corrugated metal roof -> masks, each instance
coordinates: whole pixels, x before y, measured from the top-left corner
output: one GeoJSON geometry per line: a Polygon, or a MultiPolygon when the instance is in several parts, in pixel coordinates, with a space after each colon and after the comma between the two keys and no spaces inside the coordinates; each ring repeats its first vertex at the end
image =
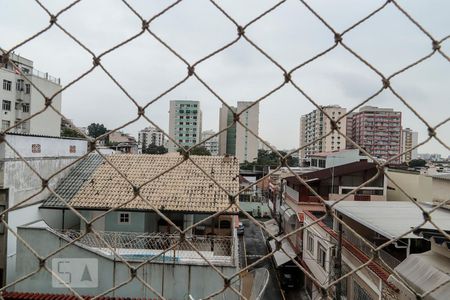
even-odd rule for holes
{"type": "MultiPolygon", "coordinates": [[[[81,188],[88,180],[91,176],[95,169],[103,162],[103,158],[97,154],[91,154],[77,164],[61,182],[57,187],[55,191],[62,198],[69,202],[81,188]]],[[[65,207],[67,206],[54,195],[53,194],[45,200],[41,207],[65,207]]]]}
{"type": "MultiPolygon", "coordinates": [[[[383,236],[390,239],[398,237],[415,227],[420,225],[424,220],[422,212],[414,203],[407,201],[342,201],[332,206],[335,210],[369,228],[383,236]]],[[[437,209],[431,213],[431,218],[435,224],[445,231],[450,230],[450,211],[443,209],[437,209]]],[[[428,222],[419,227],[425,229],[436,229],[433,225],[428,222]]],[[[418,203],[428,212],[432,207],[423,203],[418,203]]],[[[402,238],[419,238],[414,233],[410,233],[402,238]]],[[[326,201],[330,205],[334,203],[333,201],[326,201]]]]}
{"type": "MultiPolygon", "coordinates": [[[[134,198],[134,192],[132,187],[110,164],[93,159],[84,164],[80,163],[68,176],[58,189],[66,199],[70,199],[70,203],[74,208],[95,209],[106,209],[121,206],[121,209],[140,210],[153,210],[153,207],[167,211],[216,212],[227,208],[229,201],[228,195],[199,169],[195,164],[199,165],[209,176],[213,178],[227,191],[232,194],[236,194],[239,189],[239,165],[237,160],[218,156],[190,156],[195,163],[189,160],[184,161],[183,156],[179,155],[118,154],[109,156],[108,160],[137,187],[149,181],[140,191],[143,198],[137,198],[125,205],[124,203],[134,198]],[[176,167],[167,172],[171,167],[176,167]]],[[[43,207],[57,207],[61,205],[58,200],[48,198],[43,207]]]]}

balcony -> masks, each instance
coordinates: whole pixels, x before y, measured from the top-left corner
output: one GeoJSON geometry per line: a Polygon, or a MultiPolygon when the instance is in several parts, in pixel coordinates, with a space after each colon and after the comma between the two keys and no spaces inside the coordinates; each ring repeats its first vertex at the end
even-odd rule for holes
{"type": "Polygon", "coordinates": [[[236,262],[235,258],[237,243],[237,237],[229,236],[207,235],[190,235],[186,234],[185,241],[181,239],[179,234],[154,233],[124,232],[97,232],[98,236],[93,233],[88,233],[83,236],[83,232],[71,230],[57,231],[56,234],[69,241],[77,240],[76,244],[103,255],[114,258],[115,256],[114,252],[118,254],[124,259],[128,261],[142,261],[149,260],[153,258],[155,262],[164,263],[184,263],[207,264],[203,256],[214,265],[232,265],[236,262]],[[188,243],[190,242],[196,249],[196,250],[188,243]]]}
{"type": "MultiPolygon", "coordinates": [[[[370,257],[371,255],[371,248],[362,240],[351,232],[349,231],[344,231],[343,234],[344,239],[345,239],[360,250],[366,255],[370,257]]],[[[380,250],[379,253],[379,257],[375,261],[380,264],[383,265],[381,261],[381,260],[387,265],[391,268],[393,269],[399,265],[402,262],[384,250],[380,250]]],[[[373,243],[372,246],[376,247],[373,243]]]]}

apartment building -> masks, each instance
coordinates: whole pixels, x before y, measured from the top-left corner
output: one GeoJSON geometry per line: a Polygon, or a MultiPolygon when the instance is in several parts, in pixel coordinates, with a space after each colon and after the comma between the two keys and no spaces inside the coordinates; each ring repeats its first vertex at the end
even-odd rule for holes
{"type": "MultiPolygon", "coordinates": [[[[51,76],[47,73],[40,72],[34,68],[33,61],[14,54],[10,54],[10,59],[14,62],[15,66],[10,63],[3,65],[0,69],[0,79],[2,86],[0,90],[1,110],[1,129],[4,130],[41,110],[45,107],[45,99],[41,94],[33,85],[48,97],[52,95],[61,89],[60,79],[51,76]]],[[[48,109],[40,114],[10,130],[11,132],[50,136],[60,136],[61,121],[61,117],[51,109],[48,109]]],[[[59,94],[53,99],[52,104],[57,110],[61,111],[61,94],[59,94]]]]}
{"type": "Polygon", "coordinates": [[[139,131],[138,136],[138,143],[141,148],[142,146],[142,149],[146,149],[151,144],[153,144],[157,146],[164,146],[165,139],[164,136],[163,132],[158,129],[154,127],[149,126],[139,131]]]}
{"type": "Polygon", "coordinates": [[[245,161],[251,162],[256,159],[258,154],[259,140],[256,136],[249,132],[249,128],[255,135],[259,135],[259,104],[252,106],[253,102],[245,101],[237,101],[237,107],[231,107],[232,111],[225,106],[221,107],[219,119],[219,129],[220,131],[231,125],[226,131],[220,134],[219,141],[219,154],[223,155],[227,154],[236,156],[242,164],[245,161]],[[239,113],[240,115],[239,119],[248,129],[237,123],[233,125],[234,119],[234,113],[239,113]]]}
{"type": "Polygon", "coordinates": [[[219,137],[217,136],[211,137],[216,134],[216,132],[212,130],[202,131],[202,141],[206,141],[202,144],[211,154],[211,155],[216,156],[219,154],[219,137]],[[213,137],[210,139],[208,138],[213,137]]]}
{"type": "Polygon", "coordinates": [[[220,110],[219,117],[219,132],[227,128],[226,131],[219,133],[219,155],[224,155],[226,154],[236,156],[236,124],[234,124],[234,118],[233,114],[236,113],[236,107],[231,107],[231,111],[227,106],[223,105],[220,110]]]}
{"type": "MultiPolygon", "coordinates": [[[[176,141],[179,145],[191,147],[199,142],[201,138],[202,126],[202,113],[200,109],[200,102],[191,100],[170,100],[169,121],[169,136],[176,141]]],[[[169,152],[176,152],[179,147],[171,141],[169,141],[168,146],[169,152]]]]}
{"type": "MultiPolygon", "coordinates": [[[[360,110],[351,116],[352,122],[351,139],[366,150],[370,154],[377,158],[387,160],[399,154],[401,150],[401,137],[402,133],[401,118],[401,113],[390,108],[382,108],[370,106],[365,106],[360,108],[360,110]]],[[[399,163],[402,159],[398,158],[393,161],[395,163],[399,163]]]]}
{"type": "MultiPolygon", "coordinates": [[[[331,120],[325,116],[323,112],[318,109],[300,117],[300,147],[305,147],[300,150],[300,158],[302,163],[304,163],[305,159],[309,159],[310,155],[317,153],[334,151],[335,150],[346,149],[346,140],[336,132],[334,132],[325,138],[319,140],[310,145],[307,145],[318,139],[332,130],[331,120]]],[[[324,112],[330,116],[332,120],[336,120],[346,113],[346,108],[343,108],[337,105],[321,106],[324,112]]],[[[346,117],[344,118],[337,123],[339,129],[344,133],[346,133],[347,123],[346,117]]]]}
{"type": "MultiPolygon", "coordinates": [[[[336,216],[350,226],[358,235],[355,234],[345,226],[340,226],[336,218],[326,216],[324,212],[308,211],[303,212],[303,226],[308,226],[303,232],[302,264],[306,265],[312,276],[321,283],[325,285],[347,274],[362,265],[367,264],[358,271],[345,277],[340,280],[341,296],[346,299],[415,299],[404,292],[405,288],[399,280],[393,280],[393,276],[404,277],[411,287],[422,293],[438,286],[437,281],[443,282],[448,281],[448,275],[436,272],[435,267],[424,255],[429,255],[430,245],[417,231],[430,232],[437,232],[433,224],[428,222],[423,224],[423,211],[413,202],[369,201],[356,202],[350,201],[343,201],[338,203],[328,202],[332,207],[336,216]],[[378,256],[368,263],[371,258],[371,247],[377,247],[395,239],[399,238],[378,250],[378,256]],[[421,227],[413,232],[409,232],[416,226],[421,227]],[[396,270],[397,274],[391,272],[387,267],[396,270]],[[322,221],[317,222],[319,218],[325,217],[322,221]],[[336,250],[341,247],[341,254],[336,250]],[[395,222],[389,222],[385,220],[395,220],[395,222]]],[[[442,208],[437,208],[433,213],[433,219],[438,227],[445,231],[449,228],[450,224],[449,220],[450,212],[442,208]]],[[[307,293],[311,299],[322,298],[321,287],[317,285],[305,275],[305,285],[307,293]]],[[[448,288],[435,293],[441,296],[446,295],[447,297],[430,297],[430,299],[448,299],[448,288]]],[[[440,257],[440,264],[445,265],[443,269],[449,269],[448,258],[440,257]]],[[[427,210],[434,208],[430,205],[422,206],[427,210]]],[[[448,256],[448,248],[440,250],[448,256]]],[[[331,290],[334,295],[337,290],[331,290]]]]}
{"type": "Polygon", "coordinates": [[[406,152],[402,157],[402,162],[408,162],[412,160],[413,159],[417,159],[418,157],[418,153],[417,149],[412,149],[417,146],[418,142],[418,132],[414,131],[413,130],[409,128],[404,128],[406,129],[402,129],[401,142],[401,151],[402,153],[406,152]]]}

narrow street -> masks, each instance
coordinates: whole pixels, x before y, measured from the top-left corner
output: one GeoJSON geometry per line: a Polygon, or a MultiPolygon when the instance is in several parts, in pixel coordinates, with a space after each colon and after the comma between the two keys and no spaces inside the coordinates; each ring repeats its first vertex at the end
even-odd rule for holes
{"type": "MultiPolygon", "coordinates": [[[[268,253],[267,250],[265,239],[259,227],[248,220],[244,219],[242,221],[245,227],[244,236],[239,240],[245,244],[246,253],[245,258],[240,258],[246,260],[246,265],[244,262],[243,266],[252,264],[262,257],[268,253]]],[[[254,266],[254,268],[264,268],[268,269],[270,276],[269,281],[266,288],[262,299],[272,300],[283,299],[276,273],[271,259],[269,258],[261,262],[254,266]]]]}

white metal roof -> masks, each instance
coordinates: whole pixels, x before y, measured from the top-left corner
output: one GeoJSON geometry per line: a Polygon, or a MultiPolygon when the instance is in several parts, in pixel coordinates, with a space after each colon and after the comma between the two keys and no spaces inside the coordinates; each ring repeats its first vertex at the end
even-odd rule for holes
{"type": "MultiPolygon", "coordinates": [[[[292,248],[287,239],[282,239],[281,242],[281,247],[286,253],[285,253],[281,250],[279,250],[274,253],[274,257],[275,261],[277,267],[281,266],[286,263],[295,258],[297,255],[294,249],[292,248]],[[288,255],[286,255],[287,252],[288,255]]],[[[272,250],[276,249],[275,240],[271,240],[270,239],[269,244],[272,250]]]]}
{"type": "MultiPolygon", "coordinates": [[[[424,293],[430,291],[443,284],[450,281],[450,258],[438,254],[433,251],[429,251],[421,254],[413,254],[409,256],[399,265],[395,269],[402,278],[419,293],[424,293]]],[[[446,284],[423,299],[429,300],[450,299],[450,284],[446,284]]]]}
{"type": "MultiPolygon", "coordinates": [[[[337,211],[350,218],[369,228],[383,236],[390,238],[398,237],[421,224],[424,219],[422,212],[414,203],[406,201],[370,201],[366,202],[358,201],[341,201],[332,207],[337,211]]],[[[431,214],[431,218],[435,224],[444,230],[450,230],[450,210],[438,209],[431,214]]],[[[419,228],[430,229],[437,229],[430,223],[428,222],[419,228]]],[[[423,207],[425,211],[430,211],[432,206],[422,203],[417,203],[423,207]]],[[[411,232],[403,238],[420,238],[411,232]]],[[[330,204],[335,203],[332,201],[326,201],[330,204]]]]}

